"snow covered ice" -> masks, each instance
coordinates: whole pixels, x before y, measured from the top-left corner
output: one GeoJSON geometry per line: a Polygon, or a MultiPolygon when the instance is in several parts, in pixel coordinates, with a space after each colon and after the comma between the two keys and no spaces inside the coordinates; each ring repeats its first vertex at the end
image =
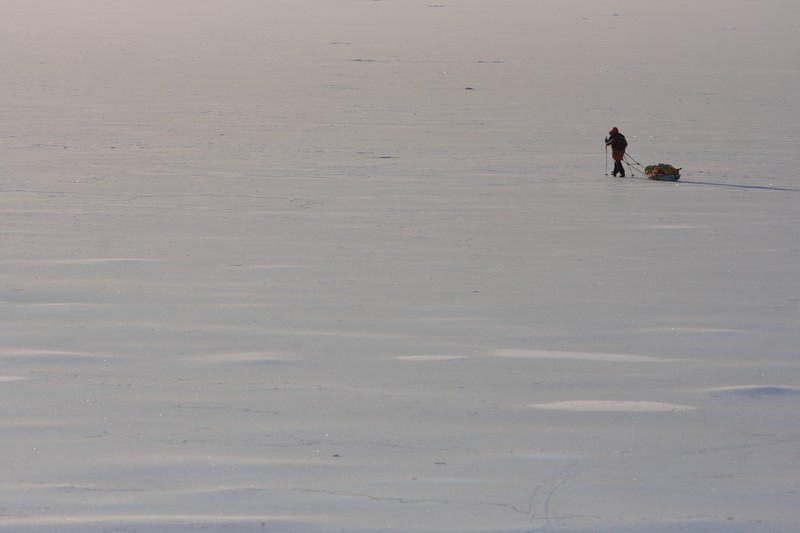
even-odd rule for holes
{"type": "Polygon", "coordinates": [[[0,35],[3,111],[0,384],[0,530],[5,531],[609,531],[792,531],[800,528],[800,132],[798,3],[791,0],[619,1],[406,0],[72,1],[6,0],[0,35]],[[613,125],[627,136],[630,154],[643,164],[670,163],[683,168],[679,183],[606,177],[604,137],[613,125]]]}

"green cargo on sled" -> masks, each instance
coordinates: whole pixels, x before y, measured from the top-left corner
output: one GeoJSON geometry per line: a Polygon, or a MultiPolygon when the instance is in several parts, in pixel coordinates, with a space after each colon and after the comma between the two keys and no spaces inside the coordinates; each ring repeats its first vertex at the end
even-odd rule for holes
{"type": "Polygon", "coordinates": [[[645,169],[645,174],[649,179],[661,181],[678,181],[680,178],[680,169],[668,164],[660,163],[661,164],[647,166],[645,169]]]}

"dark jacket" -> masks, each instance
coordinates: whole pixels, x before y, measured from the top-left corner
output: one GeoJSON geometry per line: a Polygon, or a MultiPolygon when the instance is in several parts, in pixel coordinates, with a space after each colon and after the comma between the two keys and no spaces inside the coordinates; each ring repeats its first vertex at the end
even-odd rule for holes
{"type": "Polygon", "coordinates": [[[627,142],[624,135],[618,132],[610,134],[606,142],[606,145],[611,147],[613,151],[624,151],[627,146],[627,142]]]}

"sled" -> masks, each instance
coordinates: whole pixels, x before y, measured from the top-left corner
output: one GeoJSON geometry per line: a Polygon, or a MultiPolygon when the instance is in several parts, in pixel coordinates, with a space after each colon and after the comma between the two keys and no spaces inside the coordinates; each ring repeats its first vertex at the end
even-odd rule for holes
{"type": "Polygon", "coordinates": [[[663,181],[672,181],[672,182],[680,180],[680,174],[674,174],[670,175],[664,174],[654,174],[652,175],[647,175],[648,178],[652,180],[663,181]]]}

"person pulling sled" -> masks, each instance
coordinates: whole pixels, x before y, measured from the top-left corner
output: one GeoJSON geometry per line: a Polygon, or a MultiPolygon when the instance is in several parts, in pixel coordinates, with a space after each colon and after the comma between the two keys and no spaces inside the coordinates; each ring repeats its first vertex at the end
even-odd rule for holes
{"type": "Polygon", "coordinates": [[[612,150],[612,158],[614,161],[614,168],[612,172],[612,176],[616,176],[625,177],[625,171],[622,162],[625,155],[625,150],[628,144],[624,135],[620,133],[617,127],[613,127],[609,132],[609,137],[604,140],[607,147],[610,146],[612,150]]]}

